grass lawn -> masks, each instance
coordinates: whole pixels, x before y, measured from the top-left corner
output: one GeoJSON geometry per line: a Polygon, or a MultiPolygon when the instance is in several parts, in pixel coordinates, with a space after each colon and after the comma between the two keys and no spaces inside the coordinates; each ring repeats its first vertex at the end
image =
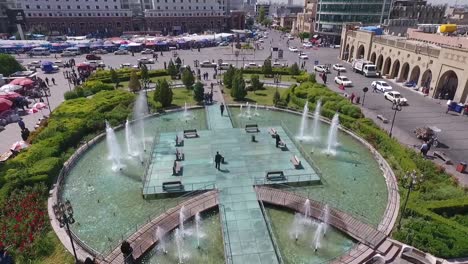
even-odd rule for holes
{"type": "MultiPolygon", "coordinates": [[[[225,91],[224,95],[226,103],[235,103],[244,102],[257,103],[260,105],[273,105],[273,96],[275,92],[276,88],[274,87],[266,87],[266,89],[265,90],[261,90],[254,92],[249,91],[244,101],[234,101],[232,97],[230,95],[230,89],[225,88],[224,91],[225,91]]],[[[281,95],[284,89],[279,88],[278,90],[280,94],[281,95]]]]}
{"type": "MultiPolygon", "coordinates": [[[[171,81],[171,77],[169,76],[159,76],[161,77],[156,77],[150,78],[151,82],[151,83],[155,83],[158,81],[156,80],[165,79],[169,82],[171,81]]],[[[128,87],[128,85],[129,81],[119,82],[119,87],[122,88],[127,89],[128,87]]],[[[114,83],[113,85],[115,85],[114,83]]]]}
{"type": "MultiPolygon", "coordinates": [[[[50,255],[44,258],[34,260],[32,263],[43,264],[57,264],[55,263],[71,264],[75,263],[73,255],[68,252],[59,240],[55,233],[52,231],[50,231],[46,234],[46,238],[48,242],[53,244],[53,249],[50,253],[50,255]]],[[[42,245],[46,247],[51,247],[51,245],[42,245]]]]}
{"type": "MultiPolygon", "coordinates": [[[[288,82],[296,82],[296,81],[293,77],[293,75],[281,75],[281,81],[288,82]]],[[[259,78],[264,81],[268,80],[269,81],[273,82],[274,79],[272,78],[265,78],[264,74],[259,74],[259,78]]],[[[245,80],[246,79],[250,79],[252,74],[243,74],[245,80]]]]}
{"type": "MultiPolygon", "coordinates": [[[[193,98],[193,90],[188,90],[185,88],[175,88],[171,90],[173,91],[173,97],[172,106],[184,106],[184,105],[186,101],[188,105],[193,105],[197,104],[195,100],[193,98]]],[[[161,106],[159,102],[154,101],[154,91],[150,91],[152,92],[148,92],[148,99],[149,103],[153,106],[153,108],[157,109],[161,108],[161,106]]]]}

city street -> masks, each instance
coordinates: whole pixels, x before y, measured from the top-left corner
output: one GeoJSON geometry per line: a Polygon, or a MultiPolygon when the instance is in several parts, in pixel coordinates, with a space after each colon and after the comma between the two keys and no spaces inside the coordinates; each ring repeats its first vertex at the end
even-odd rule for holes
{"type": "MultiPolygon", "coordinates": [[[[393,135],[404,144],[411,146],[422,144],[413,133],[414,128],[425,126],[436,126],[443,131],[438,135],[440,144],[436,150],[444,152],[450,157],[455,165],[460,161],[468,162],[468,116],[461,116],[450,113],[446,114],[446,101],[443,101],[425,97],[421,94],[388,81],[395,91],[399,91],[404,97],[408,99],[409,105],[403,107],[403,110],[397,113],[393,130],[393,135]]],[[[338,60],[339,49],[328,48],[310,49],[303,49],[298,39],[291,40],[289,44],[303,50],[309,58],[306,62],[306,68],[308,72],[313,72],[314,60],[321,64],[330,64],[341,63],[346,67],[347,72],[340,74],[348,77],[352,81],[354,86],[350,88],[346,88],[345,92],[349,94],[353,93],[363,99],[362,87],[369,87],[369,92],[365,95],[364,113],[384,129],[389,130],[394,112],[391,108],[391,102],[384,99],[383,93],[374,93],[370,87],[372,81],[379,79],[365,77],[359,74],[352,72],[350,64],[338,60]],[[380,114],[389,120],[389,124],[384,124],[375,117],[380,114]]],[[[218,59],[240,66],[246,63],[253,62],[263,64],[264,59],[270,55],[271,46],[283,49],[284,59],[278,61],[290,65],[295,62],[302,63],[299,59],[298,53],[289,52],[286,38],[280,40],[280,34],[275,31],[270,31],[269,37],[262,43],[263,49],[254,51],[249,51],[236,57],[233,53],[231,46],[223,47],[206,48],[199,51],[195,50],[176,50],[184,65],[194,67],[194,60],[213,60],[218,63],[218,59]]],[[[70,89],[65,79],[61,68],[59,73],[46,75],[50,79],[54,77],[57,82],[57,86],[51,86],[50,104],[52,109],[58,106],[63,100],[63,93],[70,89]]],[[[115,55],[111,54],[101,55],[105,64],[112,67],[117,68],[123,63],[137,64],[137,59],[152,56],[135,53],[135,56],[127,55],[115,55]]],[[[0,145],[0,152],[6,152],[14,141],[20,140],[20,130],[17,124],[10,124],[0,134],[2,138],[0,145]]],[[[158,52],[158,61],[154,64],[150,64],[150,69],[161,68],[172,58],[172,52],[165,52],[162,57],[158,52]]],[[[23,117],[27,126],[31,131],[36,122],[41,116],[41,112],[35,114],[31,114],[23,117]]],[[[328,76],[328,85],[332,90],[343,93],[333,81],[337,71],[333,71],[328,76]]],[[[33,60],[54,60],[53,58],[21,58],[24,65],[33,60]]],[[[201,68],[202,73],[209,72],[211,80],[213,71],[211,68],[201,68]]],[[[77,64],[84,61],[84,55],[75,58],[77,64]]],[[[277,53],[273,51],[273,59],[277,58],[277,53]]],[[[39,76],[44,79],[45,75],[40,71],[39,76]]],[[[48,115],[48,108],[42,111],[48,115]]],[[[317,75],[317,81],[322,81],[317,75]]],[[[69,59],[63,57],[64,61],[69,59]]]]}

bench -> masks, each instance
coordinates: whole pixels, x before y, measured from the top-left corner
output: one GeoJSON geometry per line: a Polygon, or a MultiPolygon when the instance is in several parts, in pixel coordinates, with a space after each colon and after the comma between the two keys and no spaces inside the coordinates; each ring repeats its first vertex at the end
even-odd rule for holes
{"type": "Polygon", "coordinates": [[[290,160],[293,165],[297,168],[301,167],[301,162],[297,156],[295,154],[290,160]]]}
{"type": "Polygon", "coordinates": [[[269,130],[269,134],[273,137],[271,138],[275,138],[277,134],[277,130],[273,128],[270,128],[269,130]]]}
{"type": "Polygon", "coordinates": [[[183,191],[184,189],[184,187],[181,181],[172,181],[168,182],[164,182],[162,186],[163,191],[171,192],[172,191],[183,191]]]}
{"type": "Polygon", "coordinates": [[[174,161],[173,168],[173,174],[174,176],[178,176],[180,173],[182,169],[182,166],[179,161],[174,161]]]}
{"type": "Polygon", "coordinates": [[[182,146],[184,142],[183,138],[179,137],[180,136],[176,135],[176,146],[182,146]]]}
{"type": "Polygon", "coordinates": [[[441,160],[445,162],[445,164],[451,164],[451,162],[450,158],[449,158],[445,155],[446,154],[438,151],[434,151],[434,156],[441,159],[441,160]]]}
{"type": "Polygon", "coordinates": [[[178,148],[176,148],[176,154],[175,152],[176,157],[176,161],[179,161],[184,160],[184,155],[183,151],[178,148]]]}
{"type": "Polygon", "coordinates": [[[413,250],[401,253],[401,259],[407,260],[408,261],[412,263],[419,264],[430,264],[431,262],[431,261],[427,259],[425,253],[423,253],[413,249],[413,250]]]}
{"type": "Polygon", "coordinates": [[[387,118],[386,118],[382,115],[377,115],[377,119],[379,119],[384,123],[388,123],[389,122],[387,118]]]}
{"type": "Polygon", "coordinates": [[[248,133],[255,133],[259,132],[258,125],[256,124],[249,124],[245,126],[245,131],[248,133]]]}
{"type": "Polygon", "coordinates": [[[186,138],[194,138],[198,137],[197,130],[195,129],[188,129],[190,130],[185,130],[183,131],[185,139],[186,138]]]}
{"type": "Polygon", "coordinates": [[[272,181],[278,181],[285,180],[286,178],[284,175],[283,171],[268,171],[266,174],[266,179],[272,181]]]}

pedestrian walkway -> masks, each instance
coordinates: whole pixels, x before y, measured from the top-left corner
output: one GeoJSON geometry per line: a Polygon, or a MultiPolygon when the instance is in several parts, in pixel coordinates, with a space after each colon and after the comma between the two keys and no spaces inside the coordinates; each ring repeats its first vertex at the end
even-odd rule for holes
{"type": "Polygon", "coordinates": [[[213,130],[231,128],[233,127],[232,124],[231,120],[227,112],[229,110],[225,109],[223,115],[221,115],[220,104],[213,104],[205,107],[207,116],[207,119],[208,129],[213,130]]]}

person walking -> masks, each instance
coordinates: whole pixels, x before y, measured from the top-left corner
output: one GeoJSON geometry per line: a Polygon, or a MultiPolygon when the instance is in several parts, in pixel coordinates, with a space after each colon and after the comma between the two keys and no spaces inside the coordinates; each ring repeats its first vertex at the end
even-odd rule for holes
{"type": "Polygon", "coordinates": [[[424,142],[421,147],[420,150],[420,151],[425,158],[427,154],[427,153],[429,150],[429,148],[427,142],[424,142]]]}
{"type": "Polygon", "coordinates": [[[353,92],[350,97],[350,101],[353,105],[355,96],[354,92],[353,92]]]}
{"type": "Polygon", "coordinates": [[[276,148],[278,148],[281,141],[281,139],[279,135],[279,134],[276,133],[275,137],[276,143],[276,148]]]}
{"type": "Polygon", "coordinates": [[[29,132],[28,128],[24,128],[21,132],[21,139],[22,137],[23,141],[26,141],[28,138],[30,134],[30,130],[29,132]]]}
{"type": "Polygon", "coordinates": [[[220,170],[220,165],[222,158],[222,157],[219,153],[218,151],[215,156],[215,168],[219,170],[220,170]]]}
{"type": "Polygon", "coordinates": [[[220,106],[221,116],[223,116],[224,111],[225,107],[223,103],[222,102],[220,106]]]}
{"type": "Polygon", "coordinates": [[[55,78],[51,78],[51,80],[54,86],[55,84],[56,86],[55,78]]]}
{"type": "Polygon", "coordinates": [[[48,87],[49,85],[49,80],[47,76],[45,79],[45,81],[47,85],[48,87]]]}
{"type": "Polygon", "coordinates": [[[325,73],[324,72],[323,77],[324,84],[327,84],[327,74],[325,73]]]}

